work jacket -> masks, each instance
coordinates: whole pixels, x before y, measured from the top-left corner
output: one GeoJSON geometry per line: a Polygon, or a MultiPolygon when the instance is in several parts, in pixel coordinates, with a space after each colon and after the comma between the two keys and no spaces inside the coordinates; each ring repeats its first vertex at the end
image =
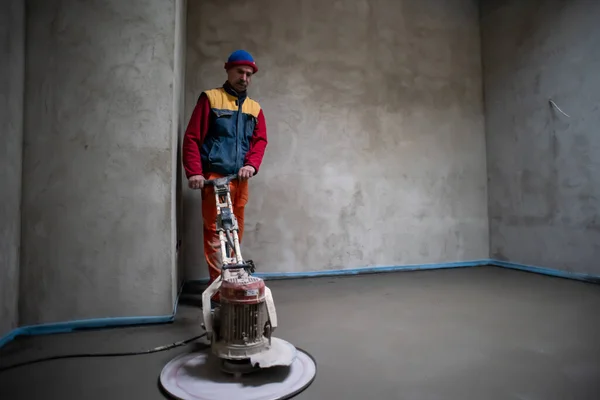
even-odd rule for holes
{"type": "Polygon", "coordinates": [[[214,172],[224,175],[235,174],[245,165],[251,165],[258,174],[267,143],[267,138],[264,114],[259,103],[244,94],[238,94],[227,83],[221,87],[204,91],[199,98],[185,133],[183,143],[183,162],[187,177],[214,172]]]}

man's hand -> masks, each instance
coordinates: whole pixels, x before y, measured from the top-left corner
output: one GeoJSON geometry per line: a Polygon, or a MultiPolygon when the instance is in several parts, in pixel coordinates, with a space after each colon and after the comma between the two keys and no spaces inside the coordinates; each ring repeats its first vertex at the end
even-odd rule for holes
{"type": "Polygon", "coordinates": [[[238,177],[243,180],[246,180],[252,177],[255,173],[255,171],[254,167],[248,165],[241,168],[238,173],[238,177]]]}
{"type": "Polygon", "coordinates": [[[197,175],[190,177],[188,180],[188,184],[189,188],[194,189],[199,189],[203,188],[205,179],[202,175],[197,175]]]}

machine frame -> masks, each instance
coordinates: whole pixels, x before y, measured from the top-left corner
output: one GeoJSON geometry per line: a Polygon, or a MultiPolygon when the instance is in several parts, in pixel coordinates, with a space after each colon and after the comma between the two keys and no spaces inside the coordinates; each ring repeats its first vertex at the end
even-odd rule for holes
{"type": "MultiPolygon", "coordinates": [[[[236,174],[204,181],[206,185],[213,185],[216,202],[217,212],[216,224],[221,246],[221,256],[222,260],[221,273],[202,294],[202,300],[204,327],[207,333],[207,338],[211,341],[213,352],[223,359],[234,360],[241,360],[248,359],[252,355],[264,350],[264,347],[271,344],[271,335],[277,327],[277,316],[272,295],[270,289],[264,285],[264,301],[266,306],[268,321],[267,343],[244,346],[221,345],[216,337],[214,319],[218,314],[219,306],[211,310],[211,300],[214,295],[221,290],[224,281],[234,281],[245,282],[262,280],[251,275],[255,272],[255,266],[252,260],[245,261],[242,255],[239,239],[239,226],[233,211],[233,203],[231,197],[230,183],[238,178],[236,174]]],[[[244,295],[246,299],[254,297],[259,300],[259,290],[252,288],[247,288],[244,295]]],[[[240,288],[245,288],[244,284],[240,284],[240,288]]],[[[222,295],[220,300],[225,301],[222,295]]]]}

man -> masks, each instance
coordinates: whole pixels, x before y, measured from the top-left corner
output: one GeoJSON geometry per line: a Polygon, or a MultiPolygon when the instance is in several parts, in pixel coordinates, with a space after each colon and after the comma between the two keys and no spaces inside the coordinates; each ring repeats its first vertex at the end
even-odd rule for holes
{"type": "MultiPolygon", "coordinates": [[[[209,268],[210,284],[219,276],[221,266],[220,243],[216,228],[216,219],[217,213],[214,192],[214,188],[210,185],[204,186],[204,180],[234,174],[239,177],[230,184],[234,212],[239,224],[239,239],[241,244],[244,228],[244,211],[248,198],[248,179],[256,175],[259,171],[267,144],[267,134],[264,114],[258,102],[248,97],[247,93],[252,77],[258,69],[252,56],[244,50],[237,50],[232,53],[225,64],[228,80],[220,87],[202,92],[193,111],[183,139],[182,150],[182,160],[189,188],[201,190],[204,240],[204,253],[209,268]]],[[[218,302],[218,295],[212,299],[218,302]]]]}

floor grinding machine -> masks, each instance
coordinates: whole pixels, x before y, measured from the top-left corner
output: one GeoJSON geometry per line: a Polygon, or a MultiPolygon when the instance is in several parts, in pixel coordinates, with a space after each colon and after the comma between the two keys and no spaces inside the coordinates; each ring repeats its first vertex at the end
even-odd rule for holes
{"type": "Polygon", "coordinates": [[[255,268],[253,261],[243,259],[239,241],[237,220],[234,214],[229,184],[238,176],[232,175],[205,181],[205,185],[214,185],[217,210],[217,231],[220,237],[222,262],[221,275],[202,293],[203,327],[210,342],[209,350],[191,352],[176,357],[163,368],[160,379],[163,389],[176,399],[201,399],[276,400],[292,398],[311,384],[316,376],[316,363],[312,356],[284,340],[272,335],[278,325],[276,309],[271,291],[260,277],[254,276],[255,268]],[[220,299],[216,306],[212,308],[212,299],[218,292],[220,299]]]}

